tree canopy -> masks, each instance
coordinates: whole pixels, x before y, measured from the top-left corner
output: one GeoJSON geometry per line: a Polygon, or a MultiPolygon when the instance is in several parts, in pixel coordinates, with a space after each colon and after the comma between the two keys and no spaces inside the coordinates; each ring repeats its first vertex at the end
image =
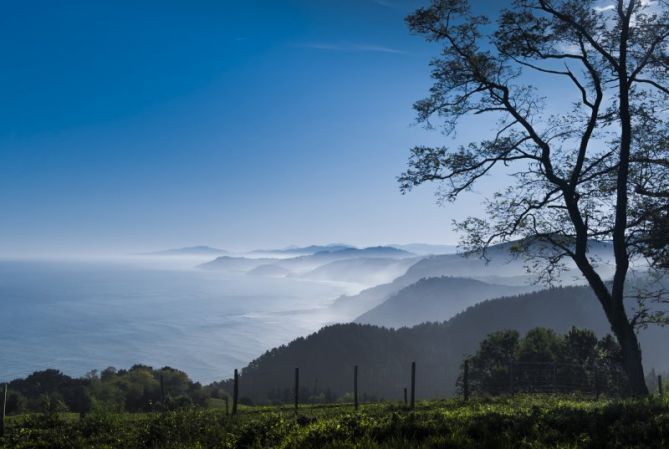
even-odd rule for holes
{"type": "MultiPolygon", "coordinates": [[[[573,328],[563,336],[549,329],[543,328],[532,329],[523,337],[515,330],[498,331],[487,336],[481,343],[478,350],[468,361],[468,387],[470,392],[487,395],[506,394],[516,392],[577,392],[595,394],[621,395],[627,388],[627,381],[622,371],[620,348],[609,334],[600,339],[590,330],[573,328]]],[[[464,368],[462,366],[458,384],[462,389],[464,368]]]]}

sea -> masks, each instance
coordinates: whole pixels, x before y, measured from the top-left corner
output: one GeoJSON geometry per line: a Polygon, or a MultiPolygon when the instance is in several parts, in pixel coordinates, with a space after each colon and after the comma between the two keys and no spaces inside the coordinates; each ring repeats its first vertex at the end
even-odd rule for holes
{"type": "Polygon", "coordinates": [[[26,376],[36,370],[53,368],[72,376],[79,376],[108,367],[127,368],[139,363],[159,368],[167,366],[185,371],[193,380],[205,383],[230,378],[235,368],[241,368],[266,351],[341,320],[328,307],[339,295],[358,292],[362,286],[342,283],[309,281],[297,278],[275,278],[228,274],[196,268],[203,260],[184,258],[103,257],[33,260],[0,260],[0,382],[26,376]]]}

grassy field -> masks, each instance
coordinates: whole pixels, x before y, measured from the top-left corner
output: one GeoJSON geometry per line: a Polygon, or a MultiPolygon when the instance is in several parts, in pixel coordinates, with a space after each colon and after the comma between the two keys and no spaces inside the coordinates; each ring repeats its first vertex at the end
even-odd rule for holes
{"type": "Polygon", "coordinates": [[[245,407],[237,417],[226,416],[223,410],[183,410],[158,414],[92,414],[81,420],[75,415],[34,415],[8,418],[5,437],[0,440],[3,448],[39,449],[44,448],[162,448],[202,449],[207,448],[298,448],[317,449],[340,448],[669,448],[669,400],[593,401],[562,397],[527,396],[492,400],[476,400],[466,404],[456,400],[420,402],[412,412],[397,404],[364,404],[357,413],[348,405],[303,407],[297,416],[291,408],[265,407],[245,407]]]}

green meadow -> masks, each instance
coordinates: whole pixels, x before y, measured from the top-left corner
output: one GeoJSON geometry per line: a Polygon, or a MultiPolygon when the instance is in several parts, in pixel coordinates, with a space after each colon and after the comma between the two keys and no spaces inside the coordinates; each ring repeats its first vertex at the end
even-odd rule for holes
{"type": "Polygon", "coordinates": [[[669,399],[654,398],[627,400],[588,399],[575,397],[534,395],[491,399],[476,399],[466,403],[458,399],[418,402],[415,409],[411,410],[398,403],[363,404],[357,412],[350,404],[302,406],[297,414],[291,407],[241,407],[237,416],[227,415],[224,409],[187,408],[159,413],[91,413],[82,418],[75,414],[34,414],[10,417],[7,421],[2,447],[10,449],[80,449],[89,448],[110,449],[159,448],[163,449],[264,448],[291,448],[316,449],[339,448],[426,448],[669,448],[669,399]]]}

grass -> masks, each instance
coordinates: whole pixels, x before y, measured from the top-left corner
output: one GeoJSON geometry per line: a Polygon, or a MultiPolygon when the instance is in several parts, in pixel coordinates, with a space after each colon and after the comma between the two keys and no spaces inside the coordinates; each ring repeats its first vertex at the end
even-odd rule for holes
{"type": "Polygon", "coordinates": [[[81,420],[71,415],[35,415],[9,418],[1,447],[28,449],[92,448],[109,449],[159,448],[164,449],[252,448],[313,449],[352,448],[390,449],[403,448],[656,448],[669,448],[669,401],[656,399],[617,401],[596,401],[554,396],[525,396],[490,400],[476,400],[465,404],[457,400],[419,402],[415,410],[410,411],[399,405],[387,403],[363,405],[357,413],[347,404],[302,407],[298,415],[289,407],[245,407],[236,417],[226,416],[224,410],[202,410],[192,409],[156,414],[92,414],[81,420]]]}

